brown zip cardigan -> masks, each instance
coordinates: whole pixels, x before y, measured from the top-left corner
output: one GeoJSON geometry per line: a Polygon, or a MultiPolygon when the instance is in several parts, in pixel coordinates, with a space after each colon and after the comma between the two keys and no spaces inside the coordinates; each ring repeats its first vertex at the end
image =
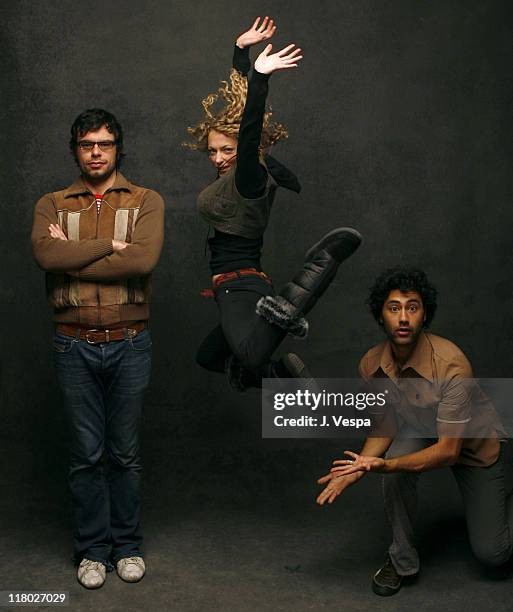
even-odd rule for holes
{"type": "Polygon", "coordinates": [[[157,263],[163,243],[164,225],[164,201],[155,191],[131,184],[119,171],[113,185],[105,194],[98,214],[94,196],[85,186],[81,177],[65,190],[46,194],[38,202],[35,209],[32,237],[33,252],[38,265],[46,271],[47,298],[54,309],[53,321],[57,322],[82,324],[88,327],[106,328],[121,322],[143,321],[149,319],[149,305],[151,290],[151,272],[157,263]],[[48,229],[51,223],[60,225],[67,237],[67,241],[51,238],[48,229]],[[113,252],[112,239],[129,242],[125,250],[113,252]]]}

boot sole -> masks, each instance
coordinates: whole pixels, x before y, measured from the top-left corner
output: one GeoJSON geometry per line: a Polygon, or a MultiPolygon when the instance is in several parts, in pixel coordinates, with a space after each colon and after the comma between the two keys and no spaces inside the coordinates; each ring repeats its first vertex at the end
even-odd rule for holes
{"type": "Polygon", "coordinates": [[[373,580],[372,585],[372,589],[374,593],[380,596],[386,597],[395,595],[401,588],[401,584],[396,588],[389,587],[376,584],[373,580]]]}
{"type": "Polygon", "coordinates": [[[308,385],[308,389],[314,392],[319,392],[319,388],[314,377],[312,375],[308,368],[304,363],[299,356],[294,353],[287,353],[281,360],[289,372],[294,375],[294,377],[305,381],[308,385]]]}
{"type": "Polygon", "coordinates": [[[305,257],[305,261],[310,260],[316,252],[324,248],[325,245],[330,242],[331,238],[336,236],[343,235],[350,236],[353,240],[354,247],[353,251],[344,258],[345,259],[353,254],[359,247],[362,241],[362,236],[358,231],[353,228],[345,227],[339,227],[332,230],[325,235],[306,252],[305,257]]]}
{"type": "Polygon", "coordinates": [[[372,584],[372,589],[374,593],[380,596],[386,597],[395,595],[399,591],[403,585],[407,586],[416,583],[420,573],[415,573],[417,574],[403,576],[400,583],[396,588],[379,584],[375,582],[373,577],[372,584]]]}
{"type": "Polygon", "coordinates": [[[304,363],[299,356],[294,353],[287,353],[285,357],[283,358],[283,362],[287,370],[297,378],[309,379],[313,380],[313,378],[307,367],[304,363]]]}

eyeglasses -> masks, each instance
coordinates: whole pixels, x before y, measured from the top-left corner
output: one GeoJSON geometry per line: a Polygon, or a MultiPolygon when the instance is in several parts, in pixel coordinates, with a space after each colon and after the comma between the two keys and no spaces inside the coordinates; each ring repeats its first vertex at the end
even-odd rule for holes
{"type": "Polygon", "coordinates": [[[99,149],[104,152],[111,151],[116,145],[116,140],[102,141],[96,141],[82,140],[77,143],[78,146],[82,151],[89,152],[93,150],[95,145],[98,145],[99,149]]]}

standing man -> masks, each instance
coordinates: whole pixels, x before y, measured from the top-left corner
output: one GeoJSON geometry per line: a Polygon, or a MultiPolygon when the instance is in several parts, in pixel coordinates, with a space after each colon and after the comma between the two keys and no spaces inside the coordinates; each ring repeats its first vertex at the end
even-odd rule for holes
{"type": "Polygon", "coordinates": [[[358,481],[369,471],[383,473],[385,511],[392,530],[392,541],[385,564],[373,577],[373,590],[380,596],[392,595],[399,590],[403,577],[416,575],[419,570],[419,557],[413,541],[413,526],[417,503],[417,482],[419,473],[432,469],[450,466],[461,492],[465,508],[470,543],[476,557],[486,565],[497,566],[506,562],[512,553],[513,541],[513,497],[505,494],[504,468],[500,441],[503,431],[494,408],[477,386],[471,384],[472,372],[471,365],[460,349],[448,340],[424,331],[432,321],[436,308],[436,290],[428,281],[424,272],[414,269],[395,268],[387,271],[376,280],[368,301],[372,313],[385,332],[387,340],[368,351],[361,360],[359,370],[363,379],[390,378],[400,391],[393,407],[384,408],[381,414],[374,414],[385,437],[368,437],[360,453],[344,451],[349,458],[334,461],[334,468],[317,482],[328,485],[317,498],[318,504],[331,503],[349,486],[358,481]],[[475,436],[466,438],[465,432],[475,436]]]}
{"type": "Polygon", "coordinates": [[[70,148],[82,174],[68,189],[44,195],[36,205],[32,235],[34,258],[46,272],[48,298],[54,310],[55,332],[53,350],[56,373],[71,427],[71,462],[69,476],[75,523],[74,546],[79,582],[88,589],[101,587],[112,561],[123,581],[135,582],[144,577],[145,565],[141,555],[140,500],[141,461],[139,451],[139,428],[144,393],[149,383],[151,364],[151,339],[148,327],[151,272],[157,263],[163,243],[164,204],[160,194],[131,183],[118,171],[124,150],[122,128],[114,116],[102,109],[90,109],[80,114],[71,127],[70,148]]]}

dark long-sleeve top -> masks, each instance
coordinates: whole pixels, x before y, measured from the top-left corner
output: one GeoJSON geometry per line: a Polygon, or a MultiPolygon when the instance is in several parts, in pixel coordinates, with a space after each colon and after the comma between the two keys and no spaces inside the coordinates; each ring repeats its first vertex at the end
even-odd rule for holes
{"type": "MultiPolygon", "coordinates": [[[[260,162],[260,145],[266,100],[268,92],[268,83],[270,75],[262,74],[253,69],[252,76],[248,84],[248,93],[239,131],[237,151],[237,163],[235,173],[235,183],[238,191],[245,198],[251,199],[260,197],[264,193],[268,179],[268,173],[266,169],[260,162]]],[[[242,69],[249,64],[249,49],[241,49],[235,44],[233,67],[244,74],[242,69]]]]}
{"type": "MultiPolygon", "coordinates": [[[[260,144],[268,87],[269,76],[253,70],[248,86],[247,98],[238,135],[237,160],[235,172],[235,185],[240,195],[247,199],[256,199],[264,194],[269,178],[269,171],[260,161],[260,144]]],[[[215,235],[208,240],[211,253],[210,267],[213,275],[244,268],[254,268],[261,270],[260,260],[263,243],[263,237],[252,239],[225,233],[215,230],[215,235]]],[[[233,58],[233,67],[241,73],[247,75],[251,67],[248,48],[241,49],[235,44],[233,58]]],[[[298,192],[300,187],[296,177],[275,160],[269,157],[269,162],[283,178],[283,185],[298,192]]]]}
{"type": "MultiPolygon", "coordinates": [[[[268,178],[267,171],[259,162],[259,149],[266,97],[268,92],[268,83],[269,75],[263,75],[254,70],[252,77],[248,84],[248,93],[239,131],[237,151],[237,163],[235,171],[235,184],[239,193],[245,198],[256,198],[262,195],[266,187],[268,178]]],[[[215,230],[215,235],[208,240],[211,253],[210,266],[213,275],[244,268],[254,268],[261,270],[260,260],[263,243],[263,237],[252,239],[229,234],[215,230]]],[[[250,69],[249,48],[242,49],[235,45],[233,57],[233,67],[241,73],[246,76],[250,69]]]]}

